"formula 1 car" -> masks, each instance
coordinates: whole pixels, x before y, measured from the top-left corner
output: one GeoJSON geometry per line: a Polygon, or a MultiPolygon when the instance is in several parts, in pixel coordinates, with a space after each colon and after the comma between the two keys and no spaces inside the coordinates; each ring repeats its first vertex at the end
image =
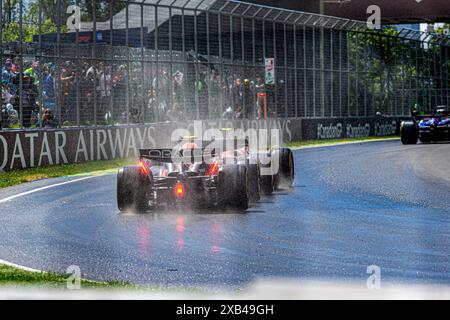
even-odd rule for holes
{"type": "Polygon", "coordinates": [[[140,160],[139,165],[125,167],[120,169],[117,176],[117,203],[120,211],[127,211],[144,212],[161,207],[180,206],[187,206],[195,208],[231,208],[246,211],[251,203],[260,200],[260,193],[269,194],[281,186],[292,186],[294,178],[294,164],[292,151],[287,148],[277,148],[260,153],[261,158],[265,157],[264,165],[258,161],[250,161],[257,156],[248,152],[248,146],[230,151],[216,152],[207,148],[198,148],[194,142],[187,142],[180,150],[168,149],[140,149],[140,160]],[[274,159],[279,160],[278,171],[269,175],[261,173],[261,169],[272,165],[274,159]],[[174,155],[190,160],[173,163],[174,155]],[[213,154],[213,162],[205,161],[205,153],[213,154]]]}
{"type": "Polygon", "coordinates": [[[414,112],[412,114],[412,119],[408,120],[402,121],[400,128],[401,140],[403,144],[415,144],[419,141],[423,143],[428,143],[442,141],[450,141],[450,114],[445,106],[438,106],[435,112],[431,112],[427,114],[414,112]]]}

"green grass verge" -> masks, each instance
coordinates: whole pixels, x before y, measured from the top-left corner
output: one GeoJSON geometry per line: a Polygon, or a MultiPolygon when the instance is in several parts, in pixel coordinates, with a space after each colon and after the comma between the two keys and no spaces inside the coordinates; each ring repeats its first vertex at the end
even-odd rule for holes
{"type": "MultiPolygon", "coordinates": [[[[7,265],[0,264],[0,288],[21,288],[25,289],[30,288],[63,290],[69,290],[67,286],[69,275],[47,272],[36,272],[28,271],[7,265]]],[[[80,290],[126,290],[127,292],[158,293],[204,293],[204,289],[193,287],[178,287],[150,286],[138,285],[127,282],[119,281],[112,281],[104,282],[81,279],[80,282],[80,290]]]]}
{"type": "Polygon", "coordinates": [[[373,137],[351,138],[334,139],[318,140],[314,140],[294,141],[286,144],[287,147],[292,148],[301,148],[319,146],[328,146],[340,144],[360,142],[371,141],[383,140],[388,139],[397,139],[400,137],[394,136],[385,136],[383,137],[373,137]]]}
{"type": "MultiPolygon", "coordinates": [[[[32,272],[5,265],[0,265],[0,286],[14,286],[27,287],[31,286],[36,287],[56,288],[67,289],[67,280],[70,275],[62,275],[54,273],[40,272],[32,272]]],[[[80,286],[81,288],[104,289],[113,288],[136,289],[138,287],[129,283],[116,281],[110,282],[99,282],[81,279],[80,286]]]]}
{"type": "Polygon", "coordinates": [[[3,188],[27,182],[30,182],[44,179],[65,176],[92,174],[97,172],[114,171],[118,168],[134,162],[131,160],[111,160],[107,161],[98,161],[66,165],[58,165],[46,167],[24,169],[22,170],[16,170],[5,172],[0,174],[0,188],[3,188]]]}

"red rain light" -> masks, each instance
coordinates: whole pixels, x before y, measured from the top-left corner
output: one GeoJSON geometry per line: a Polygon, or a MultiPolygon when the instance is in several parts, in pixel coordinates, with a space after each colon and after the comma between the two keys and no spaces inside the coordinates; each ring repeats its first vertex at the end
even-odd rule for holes
{"type": "Polygon", "coordinates": [[[175,195],[178,197],[182,197],[184,196],[186,191],[185,192],[185,188],[184,185],[180,182],[175,185],[175,195]]]}
{"type": "Polygon", "coordinates": [[[149,173],[149,169],[143,159],[142,161],[141,159],[140,164],[140,168],[141,172],[145,175],[148,175],[149,173]]]}
{"type": "Polygon", "coordinates": [[[210,167],[209,171],[209,175],[217,175],[218,173],[218,168],[219,170],[218,163],[217,161],[214,161],[212,165],[210,167]]]}

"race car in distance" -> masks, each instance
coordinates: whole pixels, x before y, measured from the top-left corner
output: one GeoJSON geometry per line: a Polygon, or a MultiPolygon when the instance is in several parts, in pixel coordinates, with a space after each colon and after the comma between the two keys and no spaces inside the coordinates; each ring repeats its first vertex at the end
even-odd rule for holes
{"type": "Polygon", "coordinates": [[[449,130],[450,126],[450,114],[445,106],[438,106],[435,112],[431,112],[428,114],[412,112],[412,119],[408,120],[402,121],[400,128],[401,140],[403,144],[415,144],[419,141],[423,143],[427,143],[443,141],[450,141],[450,134],[449,130]]]}
{"type": "Polygon", "coordinates": [[[230,151],[224,151],[220,154],[215,154],[215,150],[198,148],[196,143],[189,139],[178,151],[180,156],[190,158],[190,161],[173,163],[173,149],[146,149],[140,150],[140,160],[139,165],[125,167],[120,169],[117,176],[117,203],[120,211],[144,212],[162,207],[179,206],[186,206],[194,208],[230,208],[244,211],[249,208],[250,203],[258,201],[261,193],[268,194],[281,187],[291,187],[294,179],[294,163],[292,151],[288,148],[278,148],[259,153],[259,157],[265,157],[264,165],[258,161],[249,161],[257,155],[249,153],[247,143],[243,148],[230,151]],[[261,173],[262,168],[271,166],[275,158],[279,160],[278,171],[270,175],[261,173]],[[214,160],[206,162],[204,155],[206,151],[214,155],[214,160]]]}

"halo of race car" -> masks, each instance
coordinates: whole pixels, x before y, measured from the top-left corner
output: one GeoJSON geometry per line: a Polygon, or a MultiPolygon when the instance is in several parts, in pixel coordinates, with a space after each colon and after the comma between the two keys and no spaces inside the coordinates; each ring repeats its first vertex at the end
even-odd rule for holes
{"type": "Polygon", "coordinates": [[[262,194],[267,195],[278,189],[292,187],[295,175],[294,161],[292,149],[276,147],[254,153],[250,151],[247,138],[242,147],[227,151],[223,149],[219,152],[214,148],[203,147],[208,146],[211,141],[201,143],[202,147],[198,146],[194,137],[186,137],[179,140],[184,142],[180,149],[141,149],[139,165],[129,166],[119,169],[117,176],[117,204],[120,212],[146,212],[160,208],[178,206],[182,207],[187,206],[198,209],[205,208],[246,210],[254,203],[260,200],[262,194]],[[174,163],[174,156],[181,156],[181,161],[174,163]],[[205,154],[210,154],[213,158],[206,161],[205,154]]]}

